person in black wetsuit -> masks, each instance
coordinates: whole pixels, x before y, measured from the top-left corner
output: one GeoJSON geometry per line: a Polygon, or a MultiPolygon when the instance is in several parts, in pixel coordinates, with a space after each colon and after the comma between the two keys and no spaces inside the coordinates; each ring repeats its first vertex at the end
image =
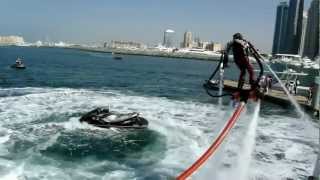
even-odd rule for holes
{"type": "Polygon", "coordinates": [[[227,46],[225,50],[225,54],[223,62],[224,66],[224,67],[228,67],[228,55],[231,49],[232,49],[234,58],[234,61],[238,68],[239,68],[240,72],[238,83],[238,89],[242,89],[245,82],[245,79],[246,71],[248,71],[249,77],[249,82],[251,86],[251,89],[254,89],[256,86],[256,82],[255,78],[254,69],[252,65],[250,64],[249,59],[250,46],[248,42],[242,38],[244,37],[239,33],[237,33],[233,35],[233,40],[227,44],[227,46]]]}

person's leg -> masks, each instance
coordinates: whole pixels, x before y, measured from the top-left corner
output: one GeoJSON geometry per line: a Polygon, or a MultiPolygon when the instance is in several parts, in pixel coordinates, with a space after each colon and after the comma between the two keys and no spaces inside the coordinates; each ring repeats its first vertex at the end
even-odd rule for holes
{"type": "Polygon", "coordinates": [[[238,83],[238,89],[242,89],[245,82],[246,69],[245,68],[241,68],[240,71],[240,73],[238,83]]]}
{"type": "Polygon", "coordinates": [[[243,65],[244,63],[240,60],[235,60],[235,63],[240,71],[238,82],[238,87],[236,88],[241,89],[242,89],[245,82],[246,69],[244,65],[243,65]]]}
{"type": "Polygon", "coordinates": [[[255,82],[256,84],[255,80],[254,69],[252,65],[250,63],[248,58],[246,56],[245,61],[246,69],[247,69],[249,76],[249,82],[251,86],[256,85],[255,82]]]}

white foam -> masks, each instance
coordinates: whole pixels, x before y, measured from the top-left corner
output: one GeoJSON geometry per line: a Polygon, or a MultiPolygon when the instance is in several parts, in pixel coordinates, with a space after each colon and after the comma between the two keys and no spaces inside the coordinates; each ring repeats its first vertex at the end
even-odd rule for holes
{"type": "MultiPolygon", "coordinates": [[[[55,143],[58,137],[57,129],[62,128],[67,131],[83,130],[104,131],[78,121],[79,113],[85,113],[96,107],[111,105],[111,109],[122,112],[140,112],[142,116],[149,120],[149,129],[157,132],[166,137],[165,140],[166,150],[162,159],[153,166],[162,170],[158,173],[167,173],[174,176],[194,162],[209,146],[229,116],[230,109],[220,110],[217,105],[188,101],[177,101],[164,98],[125,95],[115,91],[102,90],[96,91],[92,90],[59,88],[18,88],[11,91],[29,91],[25,95],[17,96],[9,96],[0,98],[0,127],[8,127],[10,132],[7,136],[0,136],[0,151],[5,150],[11,145],[7,142],[13,141],[11,134],[20,139],[28,141],[33,141],[40,138],[44,133],[51,136],[47,141],[32,148],[28,153],[37,153],[38,150],[45,149],[55,143]]],[[[306,125],[305,121],[280,115],[261,117],[258,127],[258,138],[254,157],[264,152],[271,162],[266,162],[260,159],[254,159],[250,168],[250,177],[266,177],[270,179],[284,176],[293,177],[298,173],[307,174],[312,172],[312,165],[315,160],[315,148],[311,144],[317,144],[317,130],[312,126],[306,125]],[[278,161],[274,154],[279,152],[285,152],[287,159],[278,161]],[[296,171],[295,168],[304,168],[307,172],[296,171]],[[265,142],[261,137],[271,138],[270,142],[265,142]],[[292,149],[287,150],[293,142],[292,149]]],[[[223,167],[223,163],[236,162],[236,154],[240,150],[241,142],[252,116],[248,114],[240,119],[236,126],[232,131],[220,154],[224,154],[220,158],[212,160],[218,171],[229,168],[223,167]]],[[[130,170],[121,170],[111,174],[110,178],[121,177],[126,178],[136,178],[130,170]]],[[[47,169],[51,169],[62,178],[65,171],[53,163],[50,167],[46,167],[41,173],[46,173],[47,169]]],[[[29,161],[26,156],[25,161],[27,167],[36,169],[39,165],[33,161],[29,161]]],[[[20,163],[14,161],[12,166],[18,168],[20,163]]],[[[27,169],[22,169],[22,174],[26,173],[27,169]]],[[[82,166],[75,166],[75,171],[82,166]]],[[[99,159],[94,163],[100,163],[99,159]]],[[[95,177],[92,173],[89,177],[95,177]]],[[[35,169],[32,173],[37,174],[35,169]]],[[[106,174],[104,178],[109,178],[106,174]]]]}
{"type": "Polygon", "coordinates": [[[258,101],[257,105],[256,105],[252,119],[250,123],[246,134],[244,138],[243,139],[242,147],[240,153],[238,154],[238,158],[237,163],[234,170],[230,173],[233,178],[229,178],[232,179],[246,180],[250,177],[248,177],[248,173],[251,161],[252,161],[252,154],[254,150],[255,145],[256,131],[258,123],[260,108],[260,101],[258,101]]]}
{"type": "Polygon", "coordinates": [[[20,165],[16,168],[15,168],[7,174],[1,177],[2,180],[25,180],[27,179],[23,176],[24,164],[23,164],[21,165],[20,165]]]}
{"type": "Polygon", "coordinates": [[[130,177],[130,179],[134,177],[134,173],[129,172],[125,171],[117,170],[118,171],[114,171],[111,173],[107,173],[101,178],[104,180],[114,180],[125,179],[129,179],[130,177]]]}

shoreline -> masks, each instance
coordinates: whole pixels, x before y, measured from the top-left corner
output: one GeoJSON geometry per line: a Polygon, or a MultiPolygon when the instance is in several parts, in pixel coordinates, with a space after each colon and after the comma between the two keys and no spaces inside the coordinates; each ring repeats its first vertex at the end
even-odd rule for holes
{"type": "Polygon", "coordinates": [[[108,48],[100,48],[80,47],[64,47],[62,48],[69,49],[74,49],[82,51],[90,52],[109,53],[114,53],[124,55],[146,56],[160,57],[169,58],[192,59],[194,60],[213,61],[219,61],[221,55],[219,54],[210,55],[208,54],[192,53],[176,52],[167,52],[156,50],[142,50],[138,49],[130,50],[132,49],[108,48]]]}
{"type": "MultiPolygon", "coordinates": [[[[70,49],[82,51],[87,52],[108,53],[113,53],[123,55],[143,56],[156,57],[170,58],[183,59],[195,60],[206,61],[211,61],[215,62],[220,61],[221,55],[222,54],[207,51],[207,53],[187,52],[180,51],[173,52],[149,49],[136,49],[114,48],[93,47],[73,46],[66,47],[52,46],[21,46],[11,45],[15,47],[36,48],[53,48],[70,49]],[[208,52],[210,53],[209,55],[208,52]]],[[[232,55],[231,56],[230,62],[233,62],[232,55]]],[[[11,47],[7,45],[8,46],[0,46],[1,47],[11,47]]]]}

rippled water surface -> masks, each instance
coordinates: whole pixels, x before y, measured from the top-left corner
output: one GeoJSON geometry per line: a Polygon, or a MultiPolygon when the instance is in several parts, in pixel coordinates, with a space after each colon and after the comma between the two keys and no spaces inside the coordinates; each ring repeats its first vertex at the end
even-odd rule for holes
{"type": "MultiPolygon", "coordinates": [[[[215,66],[215,62],[135,56],[123,56],[123,60],[115,60],[108,54],[85,52],[68,49],[0,47],[0,179],[86,179],[90,180],[103,179],[172,179],[194,162],[211,143],[232,113],[233,109],[225,98],[225,105],[221,107],[205,93],[201,86],[204,79],[208,77],[215,66]],[[79,123],[79,118],[85,113],[99,106],[107,106],[119,112],[138,112],[149,121],[149,128],[144,130],[99,129],[86,124],[79,123]],[[10,69],[10,66],[18,56],[23,57],[27,66],[25,70],[10,69]]],[[[249,178],[254,179],[303,179],[312,174],[317,152],[318,140],[317,126],[310,118],[298,119],[293,108],[285,108],[262,102],[257,129],[256,140],[249,169],[249,178]]],[[[253,116],[255,103],[249,103],[244,113],[217,154],[195,175],[193,179],[209,179],[214,176],[218,177],[231,178],[236,174],[247,131],[253,116]]],[[[228,69],[227,75],[234,78],[237,73],[236,69],[228,69]]]]}

